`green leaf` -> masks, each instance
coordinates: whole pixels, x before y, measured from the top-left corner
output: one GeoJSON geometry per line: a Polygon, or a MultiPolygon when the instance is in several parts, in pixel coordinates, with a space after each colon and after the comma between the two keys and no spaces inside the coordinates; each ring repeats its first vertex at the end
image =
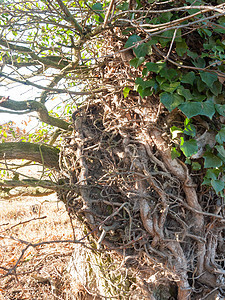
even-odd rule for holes
{"type": "Polygon", "coordinates": [[[160,18],[159,18],[161,23],[165,23],[169,22],[171,18],[173,15],[171,12],[164,12],[166,13],[162,13],[160,16],[160,18]]]}
{"type": "Polygon", "coordinates": [[[192,137],[194,137],[196,134],[196,130],[194,125],[192,124],[187,124],[189,125],[185,126],[185,128],[183,132],[185,132],[183,133],[192,137]]]}
{"type": "Polygon", "coordinates": [[[210,100],[207,101],[203,102],[202,101],[201,106],[202,106],[201,115],[204,115],[210,118],[211,120],[212,118],[215,113],[215,107],[214,103],[210,100]]]}
{"type": "Polygon", "coordinates": [[[140,93],[140,94],[142,98],[149,96],[151,96],[153,93],[153,89],[151,88],[145,88],[147,89],[143,89],[142,93],[140,93]]]}
{"type": "Polygon", "coordinates": [[[223,127],[218,133],[215,138],[216,138],[216,140],[219,144],[223,144],[224,141],[225,143],[225,127],[223,127]]]}
{"type": "Polygon", "coordinates": [[[225,150],[223,145],[216,145],[215,147],[221,156],[225,157],[225,150]]]}
{"type": "Polygon", "coordinates": [[[182,76],[181,82],[183,83],[187,83],[193,85],[194,81],[196,77],[194,72],[192,71],[182,76]]]}
{"type": "Polygon", "coordinates": [[[186,102],[184,103],[180,105],[179,104],[179,108],[189,119],[193,117],[194,116],[200,115],[202,110],[201,103],[197,102],[186,102]]]}
{"type": "Polygon", "coordinates": [[[193,139],[192,139],[185,141],[183,137],[181,137],[181,141],[180,146],[181,151],[183,152],[186,157],[189,157],[198,152],[198,148],[197,141],[193,139]]]}
{"type": "Polygon", "coordinates": [[[207,72],[200,72],[200,76],[202,80],[202,81],[206,83],[208,87],[212,86],[213,83],[218,79],[216,74],[211,73],[207,72]]]}
{"type": "Polygon", "coordinates": [[[223,116],[225,117],[225,105],[217,104],[215,104],[215,107],[218,113],[223,116]]]}
{"type": "Polygon", "coordinates": [[[164,83],[159,87],[164,91],[170,93],[172,93],[179,87],[180,83],[181,82],[174,82],[172,83],[164,83]]]}
{"type": "Polygon", "coordinates": [[[201,169],[201,165],[197,162],[192,162],[191,166],[192,164],[192,169],[196,171],[201,169]]]}
{"type": "Polygon", "coordinates": [[[148,71],[153,72],[158,74],[162,68],[163,69],[166,65],[167,64],[160,62],[156,63],[148,62],[147,64],[146,62],[146,66],[148,70],[148,71]]]}
{"type": "Polygon", "coordinates": [[[216,96],[218,96],[222,91],[222,84],[218,81],[215,82],[209,87],[211,92],[216,96]]]}
{"type": "Polygon", "coordinates": [[[98,12],[102,12],[103,11],[103,7],[102,4],[98,2],[99,3],[95,3],[92,7],[93,10],[98,12]]]}
{"type": "Polygon", "coordinates": [[[144,43],[140,45],[137,48],[133,48],[133,50],[136,56],[137,57],[139,58],[144,57],[148,54],[150,55],[152,51],[151,45],[148,43],[144,43]]]}
{"type": "Polygon", "coordinates": [[[177,93],[182,96],[187,100],[193,100],[193,96],[190,91],[189,89],[185,89],[182,85],[177,88],[177,93]]]}
{"type": "Polygon", "coordinates": [[[174,159],[180,156],[182,154],[178,151],[177,150],[175,147],[172,147],[171,152],[171,158],[174,159]]]}
{"type": "Polygon", "coordinates": [[[200,68],[205,68],[206,64],[205,60],[203,58],[199,57],[197,57],[197,59],[193,61],[192,61],[195,67],[200,68]]]}
{"type": "Polygon", "coordinates": [[[205,152],[203,156],[204,160],[204,167],[207,168],[217,168],[221,166],[222,164],[222,160],[217,156],[210,152],[205,152]]]}
{"type": "Polygon", "coordinates": [[[145,76],[143,77],[147,76],[148,73],[148,69],[145,67],[142,71],[142,76],[145,76]]]}
{"type": "Polygon", "coordinates": [[[134,46],[137,42],[141,41],[141,37],[135,34],[130,36],[125,44],[125,48],[128,48],[134,46]]]}
{"type": "Polygon", "coordinates": [[[178,42],[177,40],[176,45],[176,51],[179,56],[183,56],[187,51],[188,47],[184,39],[183,38],[181,42],[178,42]]]}
{"type": "Polygon", "coordinates": [[[131,89],[132,88],[126,87],[123,89],[123,94],[125,99],[127,96],[128,96],[131,89]]]}
{"type": "Polygon", "coordinates": [[[221,180],[216,179],[212,179],[211,182],[212,187],[213,187],[217,194],[223,190],[224,189],[224,185],[225,185],[223,181],[221,180]]]}
{"type": "Polygon", "coordinates": [[[196,59],[198,56],[199,55],[195,52],[193,52],[188,49],[187,51],[187,55],[193,59],[196,59]]]}
{"type": "Polygon", "coordinates": [[[219,175],[220,171],[219,169],[208,169],[206,172],[205,178],[207,178],[211,180],[212,179],[217,179],[218,175],[219,175]]]}
{"type": "Polygon", "coordinates": [[[141,78],[137,78],[135,82],[136,86],[137,85],[143,86],[141,87],[145,89],[145,88],[154,87],[156,82],[154,82],[156,81],[152,79],[150,80],[145,80],[145,81],[141,78]]]}
{"type": "Polygon", "coordinates": [[[176,80],[174,79],[178,77],[178,72],[174,69],[170,68],[172,69],[168,69],[167,67],[163,67],[160,71],[161,72],[159,72],[161,76],[166,78],[167,79],[171,82],[173,82],[176,80]]]}
{"type": "Polygon", "coordinates": [[[139,57],[141,58],[135,58],[131,60],[130,61],[130,65],[136,68],[138,68],[145,60],[145,58],[143,57],[139,57]]]}
{"type": "Polygon", "coordinates": [[[182,103],[184,102],[184,98],[181,96],[177,94],[172,94],[165,92],[164,92],[160,94],[160,99],[161,101],[170,112],[177,107],[182,103]]]}
{"type": "Polygon", "coordinates": [[[183,130],[182,129],[175,126],[173,126],[170,128],[171,136],[172,134],[172,139],[173,139],[177,138],[179,133],[183,133],[183,130]]]}

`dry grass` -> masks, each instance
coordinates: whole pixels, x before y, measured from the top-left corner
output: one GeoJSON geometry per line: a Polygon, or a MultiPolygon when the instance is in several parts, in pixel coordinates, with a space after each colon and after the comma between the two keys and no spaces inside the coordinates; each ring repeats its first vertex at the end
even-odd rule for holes
{"type": "MultiPolygon", "coordinates": [[[[0,199],[0,267],[8,269],[12,267],[17,261],[26,245],[11,239],[10,236],[34,243],[42,241],[57,240],[64,240],[72,238],[72,230],[69,218],[63,203],[57,202],[57,198],[55,194],[43,197],[26,197],[8,200],[0,199]],[[35,220],[13,227],[11,226],[36,218],[35,220]],[[37,219],[43,216],[47,217],[43,219],[37,219]]],[[[30,247],[25,253],[16,270],[17,276],[3,276],[6,272],[4,269],[0,268],[0,299],[70,299],[68,277],[66,273],[66,268],[74,246],[71,244],[56,244],[44,245],[37,248],[30,247]]]]}

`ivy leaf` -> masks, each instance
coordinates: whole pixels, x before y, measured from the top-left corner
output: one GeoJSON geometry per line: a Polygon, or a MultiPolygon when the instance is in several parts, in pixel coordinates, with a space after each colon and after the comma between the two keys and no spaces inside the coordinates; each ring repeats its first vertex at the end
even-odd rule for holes
{"type": "Polygon", "coordinates": [[[215,147],[219,153],[222,157],[225,157],[225,150],[223,145],[216,145],[215,147]]]}
{"type": "Polygon", "coordinates": [[[221,166],[222,164],[222,160],[217,156],[210,152],[205,152],[204,156],[203,154],[204,162],[204,167],[207,168],[217,168],[221,166]]]}
{"type": "Polygon", "coordinates": [[[169,70],[167,67],[163,67],[160,71],[161,72],[159,72],[161,76],[165,78],[171,82],[173,82],[176,80],[174,79],[178,77],[178,72],[174,69],[170,68],[169,70]]]}
{"type": "Polygon", "coordinates": [[[185,126],[185,128],[183,132],[187,135],[192,136],[190,137],[194,137],[196,134],[196,130],[194,125],[192,124],[187,124],[189,125],[185,126]]]}
{"type": "Polygon", "coordinates": [[[128,96],[131,89],[132,88],[126,87],[123,89],[123,94],[125,99],[127,96],[128,96]]]}
{"type": "Polygon", "coordinates": [[[178,42],[177,40],[176,45],[176,51],[179,56],[183,56],[187,51],[188,47],[184,39],[183,38],[181,42],[178,42]]]}
{"type": "Polygon", "coordinates": [[[133,49],[134,53],[135,53],[136,57],[141,58],[146,56],[144,55],[151,54],[151,49],[152,49],[150,44],[148,43],[144,43],[138,46],[138,47],[133,49]]]}
{"type": "Polygon", "coordinates": [[[193,117],[193,116],[200,115],[202,110],[201,103],[197,102],[192,102],[188,101],[190,102],[186,102],[180,105],[179,104],[179,108],[189,119],[193,117]]]}
{"type": "Polygon", "coordinates": [[[201,165],[197,162],[192,162],[192,169],[196,171],[201,169],[201,165]]]}
{"type": "Polygon", "coordinates": [[[159,87],[164,91],[170,93],[172,93],[177,89],[180,84],[180,82],[174,82],[172,83],[164,83],[159,87]]]}
{"type": "Polygon", "coordinates": [[[198,152],[198,148],[197,141],[193,139],[191,139],[187,141],[185,141],[183,137],[181,137],[181,141],[180,148],[182,152],[183,152],[186,157],[189,157],[198,152]]]}
{"type": "Polygon", "coordinates": [[[185,89],[182,85],[177,88],[177,93],[182,96],[185,97],[186,100],[193,100],[193,98],[194,98],[189,89],[185,89]]]}
{"type": "Polygon", "coordinates": [[[215,138],[216,138],[216,140],[219,144],[223,144],[224,141],[225,143],[225,127],[223,127],[218,133],[215,138]]]}
{"type": "Polygon", "coordinates": [[[160,94],[160,99],[161,101],[170,112],[177,107],[182,103],[184,102],[184,98],[181,96],[177,94],[172,94],[165,92],[164,92],[160,94]]]}
{"type": "Polygon", "coordinates": [[[216,96],[217,96],[221,93],[222,89],[222,84],[218,81],[215,82],[209,87],[211,92],[216,96]]]}
{"type": "Polygon", "coordinates": [[[212,179],[217,179],[218,175],[219,175],[220,171],[219,169],[208,169],[206,172],[205,178],[207,178],[211,180],[212,179]]]}
{"type": "Polygon", "coordinates": [[[141,37],[135,34],[130,36],[125,44],[125,48],[128,48],[134,46],[137,42],[141,41],[141,37]]]}
{"type": "Polygon", "coordinates": [[[182,129],[175,126],[172,126],[170,129],[170,131],[172,135],[172,139],[173,139],[177,138],[179,133],[183,133],[183,130],[182,129]]]}
{"type": "Polygon", "coordinates": [[[160,70],[164,68],[165,67],[165,63],[160,62],[156,63],[149,62],[145,64],[147,65],[146,66],[148,70],[148,71],[153,72],[157,74],[161,71],[160,70]]]}
{"type": "Polygon", "coordinates": [[[137,78],[135,82],[136,85],[140,85],[141,86],[145,89],[145,88],[154,87],[156,82],[154,82],[156,81],[152,79],[150,80],[145,80],[145,81],[141,78],[137,78]]]}
{"type": "Polygon", "coordinates": [[[201,115],[204,115],[210,118],[211,120],[212,118],[215,113],[215,106],[213,102],[209,100],[209,101],[202,102],[201,104],[202,108],[201,115]]]}
{"type": "Polygon", "coordinates": [[[215,107],[218,113],[223,116],[225,117],[225,105],[217,104],[215,104],[215,107]]]}
{"type": "Polygon", "coordinates": [[[224,185],[225,185],[223,181],[221,180],[216,179],[212,179],[211,182],[212,187],[213,187],[217,194],[223,190],[224,189],[224,185]]]}
{"type": "Polygon", "coordinates": [[[130,65],[136,68],[138,68],[145,60],[145,58],[143,57],[139,57],[135,58],[131,60],[130,61],[130,65]]]}
{"type": "Polygon", "coordinates": [[[202,80],[202,81],[206,83],[208,87],[211,87],[214,82],[218,80],[216,79],[218,79],[216,74],[211,73],[207,72],[200,72],[200,76],[202,80]]]}
{"type": "Polygon", "coordinates": [[[180,156],[182,154],[178,151],[177,150],[175,147],[172,147],[171,152],[171,158],[174,159],[180,156]]]}

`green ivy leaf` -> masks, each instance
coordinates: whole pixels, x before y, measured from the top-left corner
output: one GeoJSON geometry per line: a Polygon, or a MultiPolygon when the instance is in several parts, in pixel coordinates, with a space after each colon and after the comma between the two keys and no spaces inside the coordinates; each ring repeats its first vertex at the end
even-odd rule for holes
{"type": "Polygon", "coordinates": [[[172,69],[168,69],[167,67],[165,67],[161,69],[159,73],[160,73],[161,76],[165,78],[171,82],[172,82],[176,81],[174,80],[177,79],[178,75],[178,72],[174,69],[170,68],[172,69]]]}
{"type": "Polygon", "coordinates": [[[141,41],[141,37],[135,34],[130,36],[125,44],[125,48],[128,48],[134,46],[137,42],[141,41]]]}
{"type": "Polygon", "coordinates": [[[219,175],[220,171],[219,169],[208,169],[206,172],[205,178],[207,178],[211,180],[212,179],[217,179],[218,175],[219,175]]]}
{"type": "Polygon", "coordinates": [[[141,78],[137,78],[135,82],[136,85],[138,85],[142,86],[143,89],[151,87],[154,87],[156,83],[155,80],[151,79],[152,80],[145,80],[145,81],[141,78]]]}
{"type": "Polygon", "coordinates": [[[138,47],[133,49],[134,53],[135,53],[136,57],[140,58],[144,57],[148,54],[150,55],[152,51],[151,45],[148,43],[144,43],[138,46],[138,47]]]}
{"type": "Polygon", "coordinates": [[[170,112],[177,107],[182,103],[184,102],[184,98],[181,96],[177,94],[172,94],[165,92],[164,92],[160,94],[160,99],[161,101],[170,112]]]}
{"type": "Polygon", "coordinates": [[[171,18],[173,15],[171,12],[164,12],[166,13],[162,13],[160,16],[160,22],[165,23],[169,22],[171,18]]]}
{"type": "Polygon", "coordinates": [[[183,38],[181,42],[178,42],[177,40],[176,45],[176,51],[179,56],[183,56],[187,51],[188,47],[184,39],[183,38]]]}
{"type": "Polygon", "coordinates": [[[216,140],[219,144],[223,144],[224,141],[225,143],[225,127],[223,127],[218,133],[215,138],[216,138],[216,140]]]}
{"type": "Polygon", "coordinates": [[[156,63],[148,62],[147,64],[146,62],[146,66],[148,70],[148,71],[153,72],[157,74],[161,71],[160,70],[164,68],[166,64],[161,62],[156,63]]]}
{"type": "Polygon", "coordinates": [[[189,89],[185,89],[182,85],[177,88],[177,93],[182,96],[187,100],[193,100],[193,96],[190,91],[189,89]]]}
{"type": "Polygon", "coordinates": [[[225,158],[225,150],[223,145],[216,145],[215,147],[221,156],[225,158]]]}
{"type": "Polygon", "coordinates": [[[218,113],[223,116],[225,117],[225,105],[217,104],[215,104],[215,107],[218,113]]]}
{"type": "Polygon", "coordinates": [[[194,116],[200,115],[202,110],[201,103],[197,102],[189,102],[189,101],[184,103],[180,105],[179,104],[179,108],[189,119],[193,117],[194,116]]]}
{"type": "Polygon", "coordinates": [[[196,171],[201,169],[201,165],[197,162],[192,162],[192,169],[196,171]]]}
{"type": "Polygon", "coordinates": [[[197,153],[198,149],[197,141],[193,139],[192,139],[185,141],[183,137],[181,137],[181,141],[180,146],[181,151],[183,152],[186,157],[191,157],[192,155],[197,153]]]}
{"type": "Polygon", "coordinates": [[[145,60],[145,58],[143,57],[139,57],[135,58],[131,60],[130,61],[130,65],[136,68],[138,68],[145,60]]]}
{"type": "Polygon", "coordinates": [[[212,86],[213,83],[218,79],[216,74],[211,73],[207,72],[200,72],[200,76],[202,80],[202,81],[206,83],[208,87],[212,86]]]}
{"type": "Polygon", "coordinates": [[[159,87],[164,91],[170,93],[172,93],[179,87],[180,83],[181,82],[174,82],[172,83],[164,83],[159,87]]]}
{"type": "Polygon", "coordinates": [[[177,150],[175,147],[172,147],[171,152],[171,158],[174,159],[180,156],[182,154],[178,151],[177,150]]]}
{"type": "Polygon", "coordinates": [[[218,81],[215,82],[209,87],[211,92],[216,96],[218,96],[222,91],[222,84],[218,81]]]}
{"type": "Polygon", "coordinates": [[[192,137],[194,137],[196,134],[196,130],[194,125],[192,124],[187,124],[189,125],[185,126],[184,131],[183,130],[184,134],[191,136],[192,137]]]}
{"type": "Polygon", "coordinates": [[[203,156],[204,160],[204,167],[207,168],[217,168],[221,166],[222,164],[222,160],[217,156],[210,152],[205,152],[203,156]]]}
{"type": "Polygon", "coordinates": [[[132,88],[126,87],[123,89],[123,94],[125,99],[127,96],[128,96],[131,89],[132,88]]]}
{"type": "Polygon", "coordinates": [[[215,113],[215,107],[214,103],[210,100],[207,101],[203,102],[202,101],[201,106],[202,106],[201,115],[204,115],[210,118],[211,120],[212,118],[215,113]]]}
{"type": "Polygon", "coordinates": [[[216,179],[212,179],[211,182],[211,184],[217,194],[223,190],[224,189],[224,185],[225,185],[223,181],[221,180],[216,179]]]}
{"type": "Polygon", "coordinates": [[[205,60],[202,58],[200,57],[196,57],[198,58],[192,61],[195,67],[200,68],[205,68],[206,64],[205,60]]]}
{"type": "Polygon", "coordinates": [[[196,77],[194,72],[192,71],[182,76],[181,81],[183,83],[187,83],[193,85],[194,81],[196,77]]]}

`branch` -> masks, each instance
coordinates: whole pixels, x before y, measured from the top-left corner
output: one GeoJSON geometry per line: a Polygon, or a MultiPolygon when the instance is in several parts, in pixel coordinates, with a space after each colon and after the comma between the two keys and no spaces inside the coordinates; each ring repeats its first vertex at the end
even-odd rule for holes
{"type": "Polygon", "coordinates": [[[25,159],[35,161],[40,163],[49,168],[52,168],[59,169],[59,163],[58,165],[59,155],[59,149],[45,145],[35,144],[27,142],[21,142],[13,143],[15,142],[10,142],[8,143],[1,143],[0,146],[0,160],[11,159],[25,159]]]}
{"type": "MultiPolygon", "coordinates": [[[[39,102],[33,100],[23,101],[17,101],[5,99],[5,98],[0,96],[0,107],[3,107],[12,110],[12,113],[19,112],[26,113],[33,112],[31,111],[36,111],[38,114],[39,119],[43,122],[56,127],[66,130],[69,128],[70,124],[63,120],[58,118],[53,117],[48,114],[48,110],[46,109],[45,105],[39,102]]],[[[9,110],[8,113],[11,113],[9,110]]]]}
{"type": "Polygon", "coordinates": [[[25,85],[29,85],[43,90],[50,91],[57,93],[67,93],[73,95],[88,95],[96,93],[99,93],[105,91],[105,89],[93,90],[94,91],[83,92],[69,91],[65,89],[58,89],[47,87],[42,86],[34,83],[28,80],[20,80],[7,75],[2,72],[0,72],[0,77],[3,77],[11,80],[11,81],[20,83],[25,85]]]}
{"type": "Polygon", "coordinates": [[[21,180],[0,180],[0,187],[4,188],[5,187],[40,187],[53,190],[54,191],[58,190],[57,189],[57,185],[53,184],[52,181],[48,180],[30,179],[23,179],[21,180]]]}
{"type": "Polygon", "coordinates": [[[79,24],[74,18],[73,16],[65,5],[61,0],[56,0],[58,3],[61,9],[64,13],[66,17],[64,17],[65,20],[70,22],[74,27],[74,28],[78,30],[78,32],[82,34],[83,33],[83,29],[82,28],[79,24]]]}
{"type": "MultiPolygon", "coordinates": [[[[52,56],[40,57],[31,50],[30,48],[13,44],[2,38],[0,40],[0,45],[1,45],[11,50],[17,51],[18,53],[27,54],[35,60],[46,66],[51,67],[53,67],[57,69],[61,69],[66,68],[64,67],[70,64],[64,59],[60,56],[52,56]]],[[[72,64],[71,67],[72,69],[72,64]]]]}

